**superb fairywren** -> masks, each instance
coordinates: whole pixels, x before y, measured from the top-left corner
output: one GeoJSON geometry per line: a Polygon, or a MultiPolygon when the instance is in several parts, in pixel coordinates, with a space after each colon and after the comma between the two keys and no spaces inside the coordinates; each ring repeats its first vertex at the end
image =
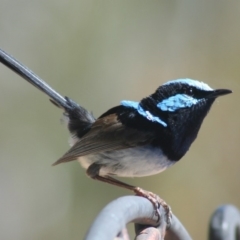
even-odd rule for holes
{"type": "Polygon", "coordinates": [[[64,114],[67,120],[68,128],[72,136],[72,146],[69,151],[53,164],[53,165],[74,160],[78,160],[83,167],[87,169],[87,173],[91,178],[129,189],[140,195],[148,198],[157,206],[159,201],[166,208],[169,214],[170,210],[168,206],[165,202],[151,193],[119,181],[111,176],[128,177],[141,177],[156,174],[163,171],[181,159],[185,154],[197,136],[200,127],[211,106],[217,97],[231,93],[231,90],[223,89],[214,90],[205,83],[189,79],[180,79],[167,82],[158,88],[154,93],[138,102],[129,101],[123,100],[120,105],[112,108],[100,116],[96,120],[91,113],[67,97],[64,98],[56,92],[29,70],[3,51],[0,51],[0,61],[23,77],[48,95],[53,103],[64,110],[64,114]]]}

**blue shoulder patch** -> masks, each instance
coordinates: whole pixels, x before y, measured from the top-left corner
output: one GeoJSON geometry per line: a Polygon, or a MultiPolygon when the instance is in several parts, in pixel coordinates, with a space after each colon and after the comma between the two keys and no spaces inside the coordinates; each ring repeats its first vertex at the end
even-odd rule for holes
{"type": "Polygon", "coordinates": [[[167,124],[158,117],[157,117],[153,115],[148,111],[144,110],[139,104],[139,102],[138,102],[123,100],[122,102],[121,100],[121,105],[126,107],[130,107],[136,109],[140,115],[141,115],[148,119],[149,121],[156,122],[160,123],[162,126],[167,127],[167,124]]]}
{"type": "Polygon", "coordinates": [[[205,83],[195,80],[189,79],[176,79],[178,80],[173,80],[169,81],[162,85],[167,85],[173,83],[181,83],[186,84],[190,86],[195,87],[198,89],[206,91],[211,91],[213,90],[210,86],[205,83]]]}
{"type": "Polygon", "coordinates": [[[197,104],[197,103],[202,100],[196,99],[194,98],[184,94],[177,94],[177,95],[169,97],[169,98],[164,100],[157,104],[157,107],[161,109],[162,111],[166,111],[173,112],[181,108],[191,107],[193,105],[197,104]]]}
{"type": "Polygon", "coordinates": [[[121,101],[121,105],[125,106],[126,107],[130,107],[136,109],[138,108],[139,104],[139,102],[130,101],[126,100],[122,100],[124,101],[121,101]]]}

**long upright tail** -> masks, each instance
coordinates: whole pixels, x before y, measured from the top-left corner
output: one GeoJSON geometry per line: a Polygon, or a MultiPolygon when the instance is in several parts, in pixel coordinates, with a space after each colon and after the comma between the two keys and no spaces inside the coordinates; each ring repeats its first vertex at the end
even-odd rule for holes
{"type": "Polygon", "coordinates": [[[52,102],[57,106],[61,108],[65,111],[65,115],[69,118],[68,127],[71,133],[76,134],[80,136],[84,134],[88,130],[95,119],[91,113],[84,108],[79,105],[68,97],[63,97],[38,76],[25,66],[18,61],[13,57],[7,53],[0,49],[0,62],[22,77],[41,91],[50,97],[51,102],[52,102]]]}
{"type": "Polygon", "coordinates": [[[0,49],[0,62],[22,77],[37,88],[46,94],[60,107],[66,110],[67,111],[72,110],[73,106],[69,104],[67,100],[66,102],[66,99],[53,89],[45,82],[39,77],[29,69],[18,61],[13,57],[7,53],[0,49]]]}

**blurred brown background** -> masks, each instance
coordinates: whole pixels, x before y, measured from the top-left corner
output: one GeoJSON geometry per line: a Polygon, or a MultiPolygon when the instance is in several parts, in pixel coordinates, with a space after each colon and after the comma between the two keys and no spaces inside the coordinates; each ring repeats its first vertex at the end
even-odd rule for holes
{"type": "MultiPolygon", "coordinates": [[[[240,181],[240,126],[240,2],[222,1],[145,1],[141,0],[133,1],[92,1],[2,0],[0,4],[0,47],[11,54],[31,69],[62,94],[70,97],[93,112],[96,117],[112,106],[118,105],[121,99],[139,100],[153,92],[157,87],[168,80],[187,77],[204,81],[214,88],[231,88],[234,93],[218,100],[205,120],[197,140],[192,146],[188,154],[177,164],[164,173],[150,177],[135,179],[122,179],[129,183],[137,185],[157,193],[167,201],[194,239],[206,239],[209,218],[214,209],[221,204],[230,203],[240,207],[239,185],[240,181]]],[[[82,239],[98,212],[108,203],[116,198],[131,193],[105,184],[96,182],[86,177],[85,172],[77,162],[51,167],[52,163],[68,149],[68,132],[60,123],[61,112],[50,103],[47,97],[2,65],[0,65],[0,239],[10,240],[15,239],[44,239],[73,240],[82,239]]]]}

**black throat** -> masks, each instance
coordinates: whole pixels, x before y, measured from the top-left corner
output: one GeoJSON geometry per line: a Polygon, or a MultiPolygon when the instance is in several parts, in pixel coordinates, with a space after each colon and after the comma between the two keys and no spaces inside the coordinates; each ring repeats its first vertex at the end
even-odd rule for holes
{"type": "Polygon", "coordinates": [[[181,159],[186,153],[196,138],[202,123],[207,114],[211,107],[211,106],[215,99],[214,98],[210,99],[204,100],[195,106],[188,108],[184,108],[177,110],[174,112],[162,111],[156,107],[158,103],[154,102],[154,98],[146,99],[142,100],[141,104],[146,110],[153,111],[167,123],[167,127],[159,126],[154,130],[158,133],[152,144],[157,147],[160,147],[170,160],[177,161],[181,159]]]}

